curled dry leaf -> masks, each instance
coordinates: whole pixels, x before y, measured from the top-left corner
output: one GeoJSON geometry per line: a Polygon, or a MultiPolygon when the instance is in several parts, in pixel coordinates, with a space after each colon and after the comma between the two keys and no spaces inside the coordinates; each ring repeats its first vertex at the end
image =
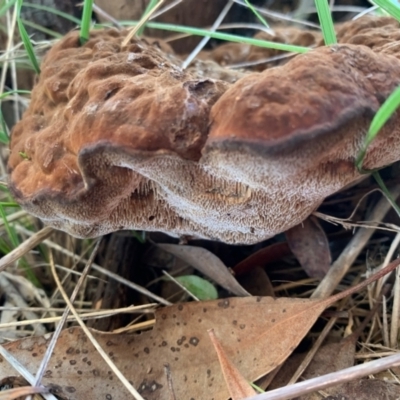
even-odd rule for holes
{"type": "MultiPolygon", "coordinates": [[[[284,65],[257,73],[249,73],[236,81],[216,64],[206,72],[201,64],[183,72],[178,61],[162,44],[135,38],[124,48],[120,45],[127,32],[110,29],[94,31],[85,45],[80,46],[78,32],[72,32],[60,40],[45,56],[29,108],[12,133],[9,162],[10,189],[18,202],[27,210],[52,226],[80,237],[91,237],[122,229],[156,230],[179,236],[186,235],[227,242],[249,244],[258,242],[298,225],[318,207],[325,197],[360,178],[354,163],[372,117],[400,82],[400,60],[394,49],[398,49],[396,34],[389,40],[384,27],[399,32],[399,22],[386,18],[367,17],[353,22],[346,27],[359,27],[367,22],[377,22],[370,30],[380,41],[367,47],[370,37],[359,35],[357,44],[342,43],[328,47],[320,47],[295,57],[284,65]],[[394,55],[388,54],[388,42],[394,55]]],[[[376,169],[398,160],[400,152],[398,110],[369,147],[364,164],[365,168],[376,169]]]]}
{"type": "Polygon", "coordinates": [[[204,248],[191,246],[183,246],[171,244],[157,244],[162,249],[170,253],[183,260],[202,273],[230,292],[238,296],[248,296],[250,295],[236,280],[228,269],[220,259],[212,253],[204,248]]]}
{"type": "MultiPolygon", "coordinates": [[[[176,399],[209,399],[211,391],[215,400],[226,400],[229,395],[223,379],[218,359],[209,339],[207,329],[213,329],[223,343],[227,355],[247,381],[252,381],[271,371],[286,359],[306,334],[324,309],[340,299],[359,290],[398,266],[400,260],[396,260],[376,274],[355,287],[324,300],[315,300],[284,298],[275,299],[268,297],[246,297],[175,305],[156,311],[156,323],[153,330],[139,335],[121,335],[93,332],[96,339],[107,352],[120,370],[147,400],[169,400],[168,384],[162,361],[168,361],[176,399]]],[[[61,333],[42,383],[56,394],[74,396],[78,398],[103,398],[107,395],[114,400],[125,399],[128,395],[124,390],[79,328],[71,328],[61,333]]],[[[48,342],[48,337],[33,337],[9,343],[4,347],[33,373],[37,369],[48,342]]],[[[0,376],[8,376],[13,374],[11,367],[3,360],[0,364],[0,376]]]]}
{"type": "Polygon", "coordinates": [[[300,263],[302,267],[310,277],[320,279],[324,277],[328,271],[331,263],[331,255],[328,240],[324,232],[317,219],[313,217],[309,217],[300,224],[286,231],[285,234],[290,248],[300,263]]]}

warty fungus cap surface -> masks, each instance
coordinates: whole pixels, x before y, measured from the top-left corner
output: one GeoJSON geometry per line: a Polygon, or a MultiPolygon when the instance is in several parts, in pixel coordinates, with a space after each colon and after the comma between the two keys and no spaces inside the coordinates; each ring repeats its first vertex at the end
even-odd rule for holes
{"type": "MultiPolygon", "coordinates": [[[[11,191],[22,206],[48,224],[81,237],[91,237],[122,229],[135,229],[160,231],[175,235],[188,235],[234,243],[254,243],[284,231],[300,223],[317,208],[324,198],[359,178],[354,162],[374,113],[400,82],[400,62],[395,54],[378,53],[383,44],[371,49],[360,43],[317,48],[294,58],[285,64],[259,73],[226,72],[212,61],[198,61],[186,71],[181,71],[179,60],[154,41],[135,39],[124,49],[121,44],[126,33],[110,29],[91,32],[91,39],[83,46],[79,46],[78,32],[72,32],[55,45],[45,57],[38,82],[32,93],[31,105],[13,131],[9,164],[11,191]]],[[[399,116],[397,112],[386,125],[367,153],[365,168],[378,168],[400,159],[399,116]]],[[[365,23],[361,19],[353,24],[365,23]]]]}

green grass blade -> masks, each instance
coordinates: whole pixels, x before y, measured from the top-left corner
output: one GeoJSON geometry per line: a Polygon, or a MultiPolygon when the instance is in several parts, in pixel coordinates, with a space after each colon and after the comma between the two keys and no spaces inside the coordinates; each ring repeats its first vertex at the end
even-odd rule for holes
{"type": "Polygon", "coordinates": [[[23,0],[18,0],[17,5],[17,23],[19,30],[20,35],[26,51],[29,59],[34,69],[37,74],[40,74],[40,69],[39,64],[36,57],[33,46],[31,42],[28,34],[24,26],[20,16],[23,3],[23,0]]]}
{"type": "MultiPolygon", "coordinates": [[[[9,206],[8,204],[3,202],[4,203],[0,203],[0,218],[3,220],[5,229],[7,233],[13,248],[16,248],[20,243],[18,236],[15,230],[9,223],[7,220],[6,214],[3,207],[5,206],[9,206]]],[[[24,270],[26,274],[28,280],[32,282],[35,286],[40,287],[40,283],[36,276],[27,262],[22,258],[20,261],[20,265],[24,270]]],[[[7,254],[11,250],[7,244],[2,240],[2,248],[7,251],[3,254],[7,254]]]]}
{"type": "MultiPolygon", "coordinates": [[[[24,7],[28,7],[43,11],[46,11],[50,13],[61,17],[74,23],[79,26],[81,25],[81,21],[80,19],[66,13],[50,7],[38,4],[24,2],[24,7]]],[[[13,0],[14,2],[17,0],[13,0]]]]}
{"type": "Polygon", "coordinates": [[[331,14],[328,1],[326,0],[315,0],[315,4],[317,11],[322,31],[324,39],[325,45],[329,45],[337,43],[337,41],[333,23],[331,14]]]}
{"type": "MultiPolygon", "coordinates": [[[[194,35],[196,36],[209,37],[226,41],[248,44],[260,47],[268,48],[297,53],[307,53],[311,48],[299,46],[273,42],[241,36],[219,32],[214,32],[203,29],[165,23],[149,22],[145,25],[150,28],[194,35]]],[[[137,25],[138,21],[122,21],[120,25],[128,26],[137,25]]]]}
{"type": "Polygon", "coordinates": [[[93,4],[93,0],[84,0],[83,12],[82,17],[80,35],[80,42],[82,46],[85,43],[89,40],[89,33],[91,25],[92,15],[93,4]]]}
{"type": "Polygon", "coordinates": [[[22,40],[29,59],[35,72],[40,75],[40,68],[31,42],[28,34],[21,20],[19,18],[17,22],[20,34],[22,40]]]}
{"type": "Polygon", "coordinates": [[[375,115],[371,123],[365,139],[364,144],[361,150],[356,159],[356,167],[360,170],[362,170],[362,165],[367,149],[370,144],[375,138],[380,130],[397,109],[400,105],[400,86],[395,89],[382,105],[378,111],[375,115]]]}
{"type": "Polygon", "coordinates": [[[392,196],[390,192],[387,188],[380,175],[377,171],[376,171],[372,173],[372,174],[374,178],[380,187],[382,191],[385,195],[391,205],[398,215],[400,218],[400,209],[396,202],[396,201],[392,196]]]}
{"type": "Polygon", "coordinates": [[[374,4],[378,5],[379,6],[387,12],[393,17],[399,21],[400,21],[400,5],[397,1],[393,0],[374,0],[374,4]]]}
{"type": "Polygon", "coordinates": [[[0,201],[0,207],[5,207],[20,208],[20,205],[18,203],[10,201],[11,202],[6,202],[2,201],[1,203],[0,201]]]}
{"type": "Polygon", "coordinates": [[[18,246],[20,244],[19,241],[18,237],[14,229],[12,229],[7,220],[6,214],[4,210],[3,205],[0,205],[0,218],[3,220],[5,229],[8,235],[12,245],[14,248],[18,246]]]}
{"type": "Polygon", "coordinates": [[[7,97],[8,96],[15,94],[31,94],[31,91],[27,90],[20,89],[18,90],[12,90],[5,92],[4,91],[1,95],[0,93],[0,99],[3,99],[7,97]]]}
{"type": "Polygon", "coordinates": [[[8,2],[0,7],[0,16],[3,16],[8,10],[10,8],[15,4],[17,0],[12,0],[8,2]]]}
{"type": "MultiPolygon", "coordinates": [[[[0,110],[0,143],[7,144],[9,143],[9,140],[8,129],[6,125],[2,111],[0,110]]],[[[0,96],[0,100],[4,99],[5,98],[10,95],[17,94],[30,94],[31,92],[32,91],[24,90],[10,90],[12,91],[3,92],[0,96]]]]}
{"type": "Polygon", "coordinates": [[[1,108],[0,110],[0,122],[1,126],[0,137],[0,143],[5,144],[9,144],[9,139],[8,128],[4,119],[4,118],[1,108]]]}
{"type": "Polygon", "coordinates": [[[63,37],[64,36],[50,29],[45,28],[38,24],[34,23],[33,22],[21,19],[21,22],[25,25],[23,26],[28,26],[46,34],[57,39],[59,39],[63,37]]]}
{"type": "MultiPolygon", "coordinates": [[[[150,0],[150,1],[143,14],[142,17],[143,18],[155,7],[159,0],[150,0]]],[[[141,36],[146,26],[146,24],[145,24],[138,30],[137,35],[140,36],[141,36]]]]}
{"type": "Polygon", "coordinates": [[[249,0],[244,0],[248,7],[255,15],[260,21],[262,24],[268,28],[270,27],[264,18],[255,8],[250,2],[249,0]]]}
{"type": "Polygon", "coordinates": [[[137,231],[133,230],[131,231],[134,238],[140,242],[138,243],[142,243],[142,244],[146,242],[146,236],[144,231],[137,231]]]}

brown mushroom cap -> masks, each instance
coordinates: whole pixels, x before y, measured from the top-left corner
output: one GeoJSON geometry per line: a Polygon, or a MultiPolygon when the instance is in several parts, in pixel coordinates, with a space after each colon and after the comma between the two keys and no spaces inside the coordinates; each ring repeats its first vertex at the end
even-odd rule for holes
{"type": "MultiPolygon", "coordinates": [[[[108,30],[93,32],[88,43],[80,48],[76,31],[65,37],[45,56],[39,81],[33,92],[30,108],[13,131],[9,164],[11,190],[22,206],[51,225],[81,237],[98,235],[120,229],[156,230],[177,235],[191,235],[234,243],[255,243],[301,223],[327,196],[360,177],[353,164],[374,113],[400,82],[400,60],[390,55],[378,54],[365,46],[348,44],[319,48],[296,57],[283,66],[245,76],[233,84],[237,77],[215,68],[211,78],[204,75],[203,67],[212,68],[212,64],[200,62],[186,72],[180,70],[178,60],[144,41],[135,40],[124,50],[120,45],[126,33],[108,30]]],[[[384,128],[368,152],[365,164],[366,168],[377,168],[400,159],[398,112],[384,128]]]]}

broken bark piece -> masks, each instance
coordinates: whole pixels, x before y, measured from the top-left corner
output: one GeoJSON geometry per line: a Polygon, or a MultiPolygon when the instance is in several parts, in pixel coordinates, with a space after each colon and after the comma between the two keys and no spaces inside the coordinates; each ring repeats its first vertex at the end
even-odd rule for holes
{"type": "MultiPolygon", "coordinates": [[[[11,192],[22,206],[48,224],[80,237],[91,237],[122,229],[140,229],[219,240],[229,243],[255,243],[298,225],[328,196],[361,177],[353,164],[374,113],[400,82],[400,60],[389,55],[377,53],[365,46],[346,44],[318,48],[295,57],[285,65],[258,73],[250,73],[232,84],[238,77],[229,72],[225,77],[220,67],[208,62],[206,74],[202,62],[183,72],[178,59],[145,40],[133,39],[125,49],[120,47],[126,33],[109,29],[92,32],[90,40],[80,48],[78,32],[72,32],[55,45],[47,54],[29,109],[13,131],[9,164],[11,192]]],[[[364,164],[366,168],[378,168],[398,160],[400,152],[398,112],[385,126],[369,149],[364,164]]]]}

